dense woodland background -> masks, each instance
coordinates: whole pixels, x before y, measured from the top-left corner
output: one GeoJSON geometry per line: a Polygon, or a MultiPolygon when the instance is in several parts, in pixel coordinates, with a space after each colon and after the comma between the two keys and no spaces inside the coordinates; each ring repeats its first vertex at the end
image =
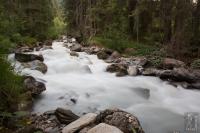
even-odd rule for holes
{"type": "MultiPolygon", "coordinates": [[[[184,61],[195,68],[200,68],[200,0],[195,1],[189,0],[0,0],[0,83],[0,112],[14,111],[12,106],[25,97],[23,97],[23,93],[22,77],[15,74],[6,59],[8,53],[12,52],[13,48],[26,45],[33,46],[39,41],[44,41],[48,39],[55,39],[64,34],[76,37],[79,42],[85,45],[98,45],[110,48],[128,56],[132,55],[141,56],[146,56],[150,58],[157,64],[162,57],[170,57],[179,59],[184,61]]],[[[0,128],[2,123],[0,122],[0,128]]]]}
{"type": "Polygon", "coordinates": [[[151,45],[151,48],[157,47],[161,48],[162,47],[168,52],[168,56],[173,56],[182,60],[190,58],[198,58],[200,55],[200,26],[200,1],[193,2],[192,0],[65,0],[64,2],[66,17],[68,23],[68,27],[69,34],[75,35],[80,37],[84,40],[90,38],[92,38],[97,41],[101,41],[103,43],[114,43],[109,45],[112,48],[122,51],[127,47],[134,47],[134,44],[130,43],[141,43],[141,47],[146,44],[151,45]],[[128,46],[121,46],[126,45],[128,46]]]}

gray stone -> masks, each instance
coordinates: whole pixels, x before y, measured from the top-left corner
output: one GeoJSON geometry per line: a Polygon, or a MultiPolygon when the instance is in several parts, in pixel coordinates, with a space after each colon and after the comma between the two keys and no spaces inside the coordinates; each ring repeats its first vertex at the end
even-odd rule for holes
{"type": "Polygon", "coordinates": [[[55,114],[59,121],[63,124],[69,124],[74,121],[78,119],[80,117],[75,114],[70,110],[66,110],[61,108],[57,108],[55,112],[55,114]]]}
{"type": "Polygon", "coordinates": [[[32,77],[26,77],[26,79],[24,81],[24,85],[27,90],[31,92],[32,95],[38,95],[42,93],[42,92],[46,90],[45,84],[41,82],[37,81],[32,77]]]}
{"type": "Polygon", "coordinates": [[[79,54],[73,51],[69,53],[71,54],[69,55],[77,57],[79,56],[79,54]]]}
{"type": "Polygon", "coordinates": [[[85,127],[94,122],[95,122],[97,115],[98,114],[90,113],[88,114],[87,114],[83,116],[77,120],[71,123],[65,127],[63,128],[62,133],[74,133],[79,130],[85,127]]]}
{"type": "Polygon", "coordinates": [[[139,71],[137,67],[138,66],[129,66],[127,72],[128,70],[128,74],[131,76],[136,76],[137,75],[139,71]]]}
{"type": "Polygon", "coordinates": [[[32,70],[37,70],[43,73],[46,73],[47,71],[47,66],[42,62],[38,60],[37,60],[30,62],[26,63],[22,63],[22,67],[23,66],[26,68],[30,68],[32,70]]]}
{"type": "Polygon", "coordinates": [[[164,60],[163,58],[162,64],[163,68],[170,69],[182,67],[185,67],[185,63],[181,61],[175,59],[169,58],[165,58],[164,60]]]}
{"type": "Polygon", "coordinates": [[[136,133],[144,133],[144,132],[140,124],[138,119],[134,116],[131,114],[121,110],[117,109],[108,109],[106,110],[101,112],[97,117],[97,122],[101,123],[105,123],[109,125],[111,125],[117,127],[122,131],[125,133],[133,133],[134,130],[135,132],[136,133]]]}
{"type": "Polygon", "coordinates": [[[103,123],[101,123],[99,124],[93,128],[88,131],[87,133],[124,133],[116,127],[103,123]]]}
{"type": "Polygon", "coordinates": [[[80,52],[82,51],[82,46],[79,44],[73,44],[70,48],[71,51],[80,52]]]}
{"type": "Polygon", "coordinates": [[[44,60],[43,56],[41,55],[28,54],[20,53],[15,53],[15,59],[20,62],[28,62],[38,60],[43,62],[44,60]]]}

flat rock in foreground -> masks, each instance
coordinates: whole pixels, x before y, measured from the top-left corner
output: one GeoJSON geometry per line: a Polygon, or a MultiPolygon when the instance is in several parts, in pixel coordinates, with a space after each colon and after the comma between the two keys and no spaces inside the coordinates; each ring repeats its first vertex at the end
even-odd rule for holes
{"type": "Polygon", "coordinates": [[[100,123],[100,124],[89,130],[87,133],[124,133],[122,131],[117,128],[113,126],[111,126],[107,124],[103,123],[100,123]]]}
{"type": "Polygon", "coordinates": [[[62,108],[57,108],[55,112],[55,114],[59,121],[63,124],[69,124],[74,121],[78,119],[79,117],[70,110],[66,110],[62,108]]]}
{"type": "Polygon", "coordinates": [[[129,113],[121,110],[119,109],[109,109],[102,111],[97,117],[97,122],[102,123],[106,123],[106,124],[114,126],[118,128],[125,133],[133,133],[134,130],[134,133],[144,133],[144,132],[141,126],[139,121],[136,117],[129,113]]]}
{"type": "Polygon", "coordinates": [[[79,130],[85,127],[94,122],[95,122],[97,116],[98,115],[93,113],[89,113],[83,116],[77,120],[71,123],[65,127],[64,128],[62,131],[62,133],[74,133],[79,130]]]}

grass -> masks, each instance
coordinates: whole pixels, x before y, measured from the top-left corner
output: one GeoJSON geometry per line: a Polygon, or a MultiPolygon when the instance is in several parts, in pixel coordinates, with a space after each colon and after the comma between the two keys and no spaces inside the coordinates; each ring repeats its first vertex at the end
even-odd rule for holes
{"type": "Polygon", "coordinates": [[[0,58],[0,91],[0,98],[1,96],[0,103],[0,111],[4,111],[9,110],[12,105],[17,103],[19,99],[20,94],[23,92],[23,88],[22,81],[23,81],[21,76],[19,76],[12,71],[12,67],[10,65],[5,59],[2,55],[0,58]]]}
{"type": "Polygon", "coordinates": [[[89,44],[93,44],[104,47],[111,49],[116,50],[121,53],[129,55],[138,56],[145,56],[150,55],[159,49],[159,47],[156,47],[156,46],[145,43],[138,43],[134,41],[131,41],[127,39],[118,39],[116,38],[112,39],[100,37],[93,37],[93,38],[89,40],[89,44]],[[127,48],[131,49],[133,49],[128,52],[126,50],[127,48]]]}

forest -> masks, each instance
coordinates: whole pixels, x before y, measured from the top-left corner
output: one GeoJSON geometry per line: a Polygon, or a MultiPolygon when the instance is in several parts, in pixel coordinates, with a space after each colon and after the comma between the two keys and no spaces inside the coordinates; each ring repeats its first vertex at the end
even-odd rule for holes
{"type": "Polygon", "coordinates": [[[67,27],[69,34],[75,35],[79,37],[83,40],[87,40],[90,39],[94,41],[102,41],[108,43],[108,47],[116,49],[122,51],[128,47],[133,47],[136,45],[141,43],[149,45],[153,48],[154,47],[164,48],[169,55],[183,60],[190,58],[194,59],[199,57],[199,36],[200,6],[199,1],[194,2],[191,0],[108,0],[75,0],[65,0],[65,7],[66,19],[68,23],[67,27]]]}
{"type": "MultiPolygon", "coordinates": [[[[132,57],[144,57],[148,59],[152,66],[160,69],[163,58],[172,58],[185,63],[185,68],[195,70],[200,70],[200,0],[115,0],[0,0],[0,132],[5,133],[14,131],[22,126],[29,124],[30,119],[24,119],[16,122],[10,127],[8,121],[14,121],[12,117],[16,118],[16,113],[25,115],[23,111],[18,110],[19,103],[35,98],[28,95],[24,83],[25,76],[20,75],[14,68],[8,60],[8,56],[13,53],[18,49],[26,47],[30,49],[37,48],[40,44],[45,45],[54,41],[61,39],[63,35],[75,38],[77,42],[83,47],[98,47],[108,49],[114,51],[127,58],[132,57]]],[[[72,54],[78,56],[77,52],[72,54]]],[[[180,81],[187,79],[183,77],[180,81]]],[[[137,133],[141,133],[137,128],[137,133]]],[[[187,83],[191,84],[191,80],[187,83]]],[[[73,99],[74,103],[77,102],[73,99]]],[[[197,83],[199,84],[199,79],[197,83]]]]}

